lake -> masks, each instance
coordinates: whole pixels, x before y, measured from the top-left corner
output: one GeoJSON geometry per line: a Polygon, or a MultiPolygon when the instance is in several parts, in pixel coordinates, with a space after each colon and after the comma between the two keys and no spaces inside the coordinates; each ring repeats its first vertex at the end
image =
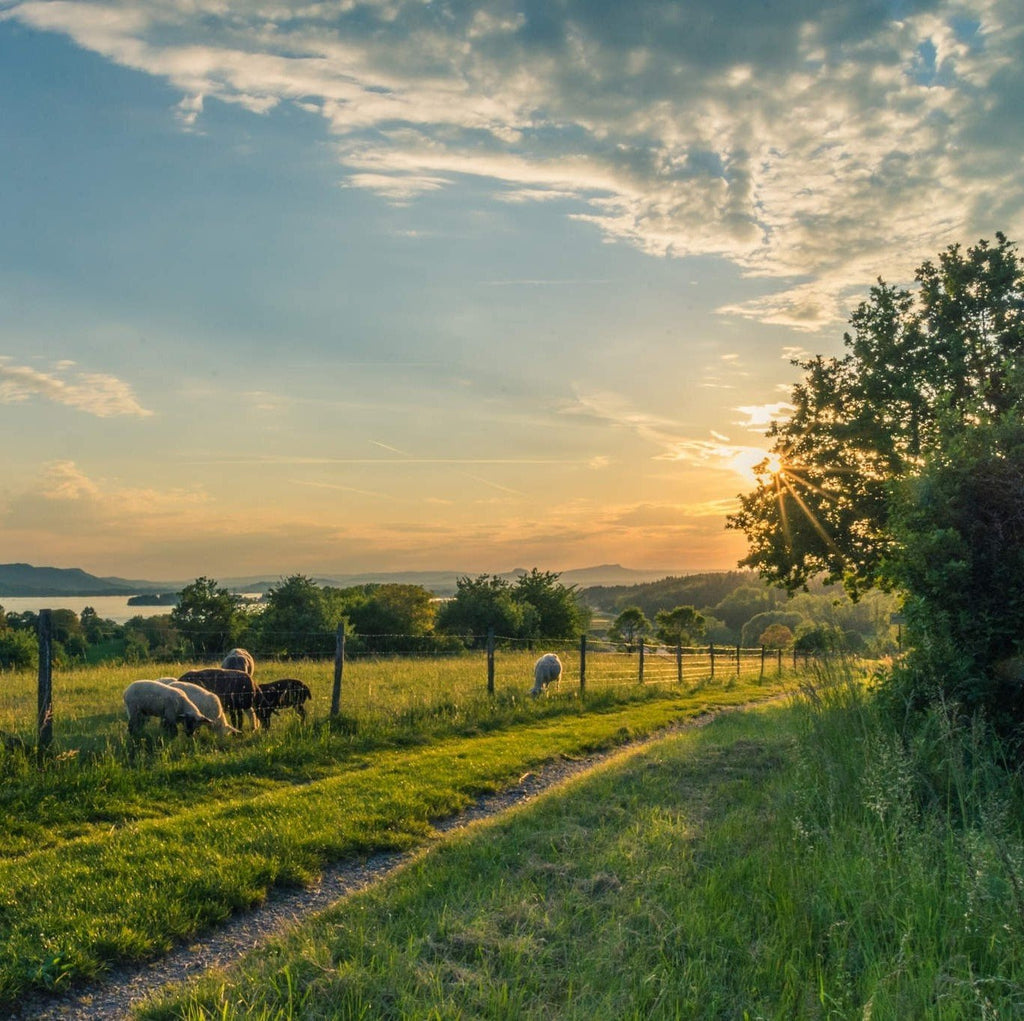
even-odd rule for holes
{"type": "Polygon", "coordinates": [[[122,623],[136,616],[149,617],[170,612],[171,606],[128,606],[129,596],[69,596],[63,595],[28,597],[11,597],[0,595],[0,605],[6,613],[20,613],[30,611],[38,613],[40,609],[69,609],[80,615],[85,606],[92,607],[100,618],[122,623]]]}

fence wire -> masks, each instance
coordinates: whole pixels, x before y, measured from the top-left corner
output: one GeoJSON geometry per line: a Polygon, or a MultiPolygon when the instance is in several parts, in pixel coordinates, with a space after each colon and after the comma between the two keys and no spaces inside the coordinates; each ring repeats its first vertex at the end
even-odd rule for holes
{"type": "MultiPolygon", "coordinates": [[[[783,671],[783,653],[773,650],[716,646],[680,647],[640,644],[630,648],[590,634],[578,642],[559,638],[524,638],[487,633],[463,636],[458,648],[424,648],[424,635],[384,634],[360,638],[387,640],[387,652],[347,646],[339,632],[309,632],[306,636],[321,643],[322,652],[297,658],[261,655],[257,650],[257,682],[293,676],[308,684],[314,694],[313,715],[325,715],[336,707],[341,714],[410,713],[440,707],[453,707],[489,694],[515,698],[527,698],[534,682],[534,661],[545,653],[556,652],[562,663],[561,679],[546,690],[545,697],[563,697],[643,686],[693,685],[736,677],[773,676],[783,671]]],[[[37,739],[44,738],[42,726],[61,728],[70,714],[77,719],[97,714],[81,703],[85,692],[76,692],[75,670],[55,669],[56,677],[49,682],[55,704],[35,705],[35,695],[44,691],[41,669],[38,691],[33,691],[29,675],[21,675],[17,685],[0,683],[0,732],[28,734],[38,726],[37,739]]],[[[177,676],[196,667],[219,665],[220,658],[206,657],[207,661],[148,663],[111,667],[112,678],[177,676]]],[[[104,695],[109,705],[99,708],[99,715],[106,721],[124,711],[118,700],[104,695]]]]}

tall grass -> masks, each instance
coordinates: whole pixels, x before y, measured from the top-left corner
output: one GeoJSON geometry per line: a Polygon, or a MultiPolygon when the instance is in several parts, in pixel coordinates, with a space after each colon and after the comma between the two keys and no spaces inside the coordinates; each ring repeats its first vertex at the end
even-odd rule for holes
{"type": "Polygon", "coordinates": [[[903,732],[881,712],[859,680],[843,672],[819,674],[792,706],[723,717],[710,726],[663,741],[494,824],[452,840],[376,889],[352,898],[227,972],[217,972],[141,1012],[151,1019],[474,1018],[943,1019],[1020,1017],[1024,1012],[1024,817],[1021,778],[1000,763],[982,728],[941,705],[913,731],[903,732]]]}

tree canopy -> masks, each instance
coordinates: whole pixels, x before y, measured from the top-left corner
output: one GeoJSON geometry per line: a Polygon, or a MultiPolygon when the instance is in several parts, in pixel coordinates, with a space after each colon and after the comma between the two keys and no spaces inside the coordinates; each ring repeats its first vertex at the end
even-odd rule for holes
{"type": "Polygon", "coordinates": [[[741,511],[729,517],[729,525],[746,533],[750,554],[741,562],[792,592],[820,573],[856,593],[888,579],[883,567],[894,551],[891,523],[894,484],[920,475],[929,459],[948,449],[954,435],[1020,413],[1024,346],[1024,281],[1015,245],[1000,233],[994,246],[983,240],[965,252],[955,244],[917,270],[915,291],[878,282],[851,317],[845,356],[795,362],[806,374],[792,391],[790,416],[770,428],[772,456],[758,467],[758,487],[741,498],[741,511]]]}
{"type": "Polygon", "coordinates": [[[197,579],[182,590],[178,603],[170,612],[171,622],[199,656],[222,654],[234,645],[244,625],[238,597],[218,585],[217,581],[204,576],[197,579]]]}
{"type": "Polygon", "coordinates": [[[590,613],[579,600],[575,586],[564,586],[559,581],[560,574],[534,569],[518,577],[514,583],[499,575],[482,574],[474,578],[466,576],[458,578],[456,595],[442,606],[437,616],[436,631],[459,636],[469,645],[479,647],[485,643],[488,629],[493,627],[498,639],[578,639],[589,622],[590,613]]]}
{"type": "Polygon", "coordinates": [[[746,534],[750,550],[743,563],[792,592],[817,575],[841,581],[854,596],[873,586],[887,587],[903,595],[913,650],[892,674],[912,700],[922,704],[939,693],[971,709],[981,708],[1008,734],[1024,721],[1023,666],[1014,672],[1005,662],[1024,648],[1024,597],[1019,593],[1024,554],[1024,275],[1015,245],[998,233],[994,246],[983,240],[965,251],[956,244],[919,268],[914,291],[879,283],[851,317],[843,358],[816,357],[798,364],[806,374],[793,390],[790,417],[771,426],[772,455],[757,468],[758,482],[728,523],[746,534]]]}

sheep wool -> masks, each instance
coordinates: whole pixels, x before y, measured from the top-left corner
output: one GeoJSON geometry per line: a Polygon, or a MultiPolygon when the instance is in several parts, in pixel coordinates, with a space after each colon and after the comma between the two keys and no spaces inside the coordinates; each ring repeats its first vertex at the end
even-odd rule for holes
{"type": "Polygon", "coordinates": [[[212,721],[203,714],[185,693],[158,680],[142,679],[133,682],[124,690],[123,699],[128,716],[129,733],[135,735],[141,730],[148,715],[160,719],[165,730],[172,735],[176,735],[178,722],[184,723],[187,734],[192,735],[197,728],[204,725],[212,725],[212,721]]]}
{"type": "Polygon", "coordinates": [[[198,685],[172,678],[161,678],[162,682],[183,692],[202,714],[212,721],[214,729],[219,733],[238,734],[239,730],[230,724],[224,712],[222,704],[218,696],[214,693],[198,685]]]}
{"type": "Polygon", "coordinates": [[[245,671],[250,677],[254,676],[255,666],[254,658],[246,649],[236,648],[230,651],[224,658],[221,664],[221,668],[225,669],[245,671]]]}
{"type": "Polygon", "coordinates": [[[529,693],[535,697],[545,691],[548,685],[559,680],[562,672],[562,664],[557,654],[553,653],[544,654],[536,661],[534,669],[534,685],[529,693]]]}

